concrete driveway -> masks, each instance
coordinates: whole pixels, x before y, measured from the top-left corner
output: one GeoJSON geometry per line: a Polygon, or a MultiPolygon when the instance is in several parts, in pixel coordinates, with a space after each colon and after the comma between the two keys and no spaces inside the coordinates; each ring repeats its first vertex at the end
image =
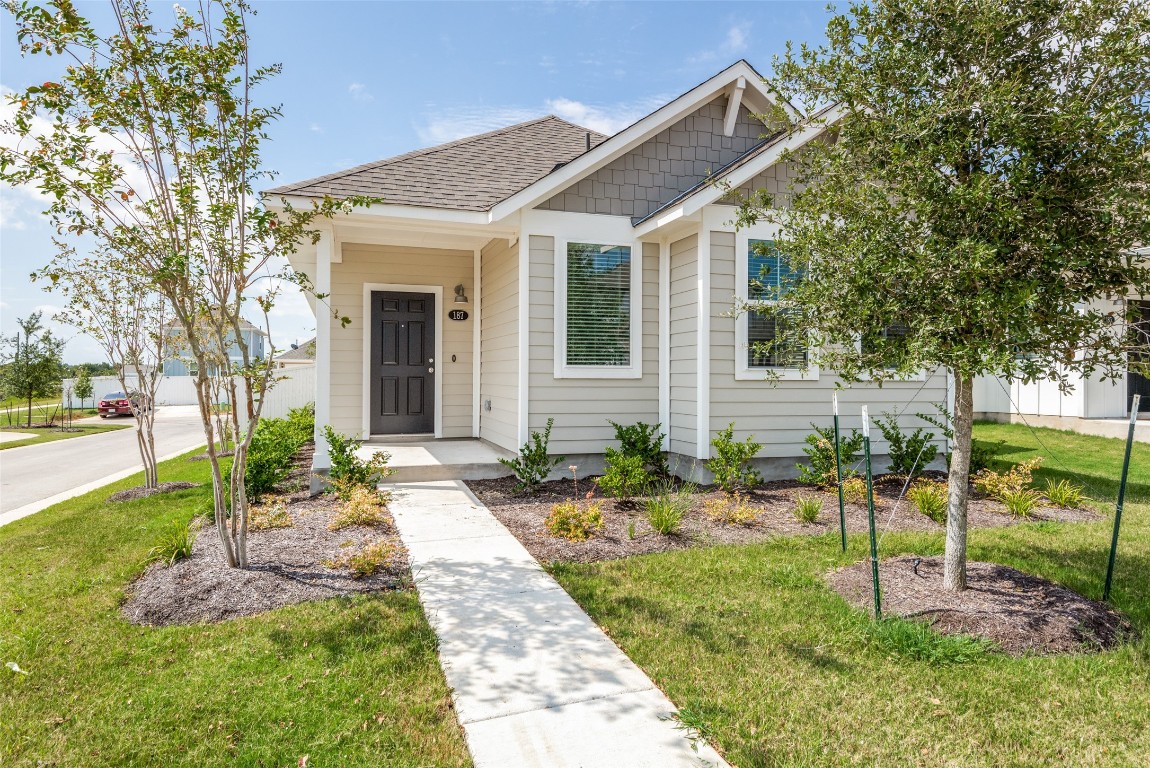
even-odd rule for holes
{"type": "MultiPolygon", "coordinates": [[[[141,470],[133,419],[124,417],[110,423],[124,423],[128,428],[94,435],[0,451],[0,526],[57,502],[141,470]]],[[[205,443],[197,406],[164,406],[157,409],[155,428],[156,452],[160,459],[188,451],[205,443]]]]}

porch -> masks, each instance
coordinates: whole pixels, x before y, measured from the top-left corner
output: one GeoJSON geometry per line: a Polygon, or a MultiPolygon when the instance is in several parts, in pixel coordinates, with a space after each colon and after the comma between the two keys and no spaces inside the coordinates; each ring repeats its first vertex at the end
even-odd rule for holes
{"type": "Polygon", "coordinates": [[[475,438],[443,439],[429,439],[425,437],[374,436],[369,440],[365,441],[356,452],[359,457],[366,460],[376,453],[385,452],[391,456],[389,466],[396,472],[385,481],[391,483],[404,483],[446,480],[477,480],[509,476],[512,472],[499,462],[499,458],[513,458],[514,454],[475,438]]]}

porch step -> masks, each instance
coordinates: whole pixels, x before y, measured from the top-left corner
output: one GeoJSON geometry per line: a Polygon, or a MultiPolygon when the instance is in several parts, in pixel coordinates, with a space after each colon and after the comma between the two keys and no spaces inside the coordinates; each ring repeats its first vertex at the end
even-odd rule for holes
{"type": "Polygon", "coordinates": [[[497,478],[512,475],[511,470],[498,462],[498,458],[512,458],[513,454],[477,439],[405,440],[381,440],[377,438],[362,444],[356,454],[367,460],[374,453],[382,451],[390,454],[389,467],[395,472],[386,479],[386,484],[419,482],[441,480],[473,480],[497,478]]]}

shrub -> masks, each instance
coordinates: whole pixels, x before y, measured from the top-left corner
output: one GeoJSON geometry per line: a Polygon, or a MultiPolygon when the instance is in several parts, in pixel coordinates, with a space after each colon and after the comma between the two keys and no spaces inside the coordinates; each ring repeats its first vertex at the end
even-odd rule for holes
{"type": "Polygon", "coordinates": [[[719,431],[710,442],[715,451],[715,456],[705,461],[704,465],[714,476],[716,485],[729,495],[760,483],[762,479],[758,472],[750,466],[750,461],[763,446],[749,436],[741,443],[733,440],[734,424],[732,421],[726,429],[719,431]]]}
{"type": "Polygon", "coordinates": [[[704,512],[711,520],[728,525],[738,525],[749,526],[754,522],[757,516],[757,510],[751,505],[746,502],[746,498],[742,493],[736,492],[733,496],[709,499],[704,502],[704,512]]]}
{"type": "MultiPolygon", "coordinates": [[[[800,482],[810,485],[834,487],[837,482],[837,473],[834,448],[834,427],[821,428],[811,424],[815,431],[804,439],[808,446],[802,449],[808,457],[808,464],[798,464],[800,482]]],[[[840,433],[840,448],[839,452],[841,464],[844,468],[844,478],[855,473],[849,467],[856,462],[863,445],[863,435],[857,428],[848,435],[840,433]]]]}
{"type": "Polygon", "coordinates": [[[398,550],[395,544],[385,539],[381,539],[374,542],[367,542],[363,548],[357,552],[344,554],[335,559],[324,563],[328,568],[347,568],[354,578],[363,578],[372,575],[389,562],[396,554],[398,550]]]}
{"type": "Polygon", "coordinates": [[[147,562],[161,562],[169,566],[180,560],[191,556],[195,540],[202,523],[202,518],[198,517],[187,523],[177,521],[173,522],[163,533],[158,543],[148,553],[147,562]]]}
{"type": "Polygon", "coordinates": [[[548,454],[548,445],[554,418],[549,418],[543,433],[533,431],[529,440],[523,445],[517,458],[513,459],[499,458],[499,462],[513,471],[519,483],[516,488],[517,491],[532,490],[542,484],[552,469],[564,460],[563,456],[551,458],[548,454]]]}
{"type": "Polygon", "coordinates": [[[249,510],[249,529],[255,531],[291,527],[293,523],[290,515],[281,501],[275,501],[268,504],[252,505],[249,510]]]}
{"type": "Polygon", "coordinates": [[[888,470],[894,474],[910,478],[918,475],[937,457],[938,447],[931,442],[935,434],[918,427],[913,433],[906,433],[898,426],[896,414],[886,413],[883,418],[876,418],[875,422],[889,445],[888,452],[890,460],[888,470]]]}
{"type": "Polygon", "coordinates": [[[359,525],[364,526],[380,525],[389,521],[386,506],[387,495],[375,489],[361,486],[357,486],[349,490],[347,498],[333,516],[328,525],[328,530],[338,530],[346,527],[359,525]]]}
{"type": "Polygon", "coordinates": [[[373,488],[379,481],[394,473],[387,465],[391,457],[387,452],[375,451],[369,460],[364,460],[356,454],[359,444],[358,438],[336,432],[330,425],[325,425],[323,430],[328,449],[330,464],[329,477],[333,488],[341,499],[347,500],[356,488],[373,488]]]}
{"type": "Polygon", "coordinates": [[[849,503],[863,505],[867,504],[867,495],[866,482],[864,478],[860,476],[853,476],[845,478],[842,485],[844,500],[849,503]]]}
{"type": "Polygon", "coordinates": [[[909,488],[907,495],[920,513],[937,523],[944,524],[946,520],[948,497],[947,487],[945,483],[923,479],[919,479],[909,488]]]}
{"type": "Polygon", "coordinates": [[[596,480],[596,485],[609,495],[618,498],[632,497],[644,494],[652,479],[641,456],[626,454],[618,450],[606,448],[606,472],[596,480]]]}
{"type": "Polygon", "coordinates": [[[552,506],[551,511],[544,523],[548,530],[554,535],[575,542],[585,541],[604,526],[600,501],[588,501],[584,503],[573,501],[563,501],[552,506]]]}
{"type": "Polygon", "coordinates": [[[1006,506],[1009,512],[1020,517],[1029,517],[1038,506],[1042,498],[1041,494],[1036,490],[1028,488],[1021,489],[1009,489],[1002,492],[998,500],[1006,506]]]}
{"type": "Polygon", "coordinates": [[[804,524],[811,524],[815,522],[823,507],[823,502],[821,498],[814,496],[797,495],[794,511],[795,518],[804,524]]]}
{"type": "Polygon", "coordinates": [[[246,495],[250,501],[257,501],[262,495],[272,491],[286,476],[290,470],[293,456],[303,443],[298,440],[297,429],[286,419],[260,419],[250,441],[248,452],[248,459],[244,478],[246,495]]]}
{"type": "Polygon", "coordinates": [[[1083,486],[1075,485],[1064,479],[1056,483],[1047,478],[1045,485],[1044,494],[1051,504],[1057,507],[1073,509],[1079,508],[1084,504],[1083,486]]]}
{"type": "Polygon", "coordinates": [[[623,455],[641,458],[645,468],[663,477],[669,475],[669,470],[666,457],[662,450],[662,444],[665,434],[659,431],[661,424],[648,425],[640,421],[633,425],[622,425],[609,420],[615,431],[615,438],[620,444],[619,450],[623,455]]]}
{"type": "Polygon", "coordinates": [[[1005,472],[997,472],[986,468],[974,476],[972,482],[978,490],[995,499],[1003,502],[1003,496],[1008,493],[1016,493],[1031,486],[1033,471],[1039,467],[1044,458],[1037,456],[1015,465],[1005,472]]]}
{"type": "MultiPolygon", "coordinates": [[[[970,468],[969,470],[972,475],[982,471],[988,469],[1002,447],[1006,444],[1006,440],[1002,440],[991,442],[985,442],[972,440],[971,449],[970,468]]],[[[948,457],[948,467],[949,465],[949,455],[948,457]]]]}
{"type": "Polygon", "coordinates": [[[695,489],[693,485],[687,484],[676,488],[671,481],[664,481],[656,490],[653,496],[645,501],[648,522],[655,531],[665,535],[677,533],[680,528],[683,517],[690,511],[694,504],[693,494],[695,489]]]}
{"type": "Polygon", "coordinates": [[[290,409],[286,418],[292,437],[293,442],[300,446],[310,442],[314,439],[315,421],[314,403],[310,403],[299,408],[290,409]]]}

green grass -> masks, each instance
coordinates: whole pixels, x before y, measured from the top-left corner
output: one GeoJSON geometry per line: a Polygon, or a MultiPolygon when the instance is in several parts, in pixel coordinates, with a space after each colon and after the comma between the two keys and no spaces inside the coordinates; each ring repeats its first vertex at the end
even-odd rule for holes
{"type": "MultiPolygon", "coordinates": [[[[876,625],[825,587],[822,576],[829,570],[865,558],[866,538],[852,537],[847,555],[839,551],[837,536],[781,538],[754,546],[702,548],[596,564],[565,564],[551,568],[562,584],[676,703],[694,732],[707,734],[737,767],[870,765],[975,766],[1144,766],[1150,759],[1150,565],[1150,508],[1146,495],[1148,456],[1139,450],[1133,467],[1112,599],[1144,635],[1142,640],[1103,654],[1013,658],[895,621],[876,625]]],[[[1094,598],[1100,597],[1111,527],[1108,519],[1090,524],[1038,523],[970,532],[970,558],[1004,563],[1059,582],[1094,598]]],[[[1026,427],[979,424],[976,438],[1008,440],[1001,458],[1016,461],[1037,451],[1040,438],[1065,466],[1049,466],[1037,476],[1076,476],[1091,483],[1097,508],[1112,511],[1114,501],[1101,491],[1114,488],[1121,461],[1122,442],[1042,430],[1036,438],[1026,427]]],[[[942,535],[905,533],[885,536],[880,555],[942,553],[942,535]]]]}
{"type": "Polygon", "coordinates": [[[62,432],[59,426],[47,428],[24,428],[2,429],[6,432],[17,432],[29,434],[28,439],[13,440],[8,442],[0,443],[0,450],[81,437],[132,427],[134,423],[113,425],[108,424],[90,425],[77,425],[71,428],[78,431],[62,432]]]}
{"type": "MultiPolygon", "coordinates": [[[[110,506],[103,501],[111,492],[141,483],[139,475],[0,528],[0,766],[295,766],[304,754],[313,766],[468,766],[469,760],[437,661],[435,638],[412,591],[304,604],[219,624],[160,628],[138,627],[125,622],[118,611],[127,583],[140,572],[150,550],[173,525],[186,523],[209,505],[209,491],[199,488],[110,506]],[[3,667],[10,660],[29,673],[25,677],[3,667]]],[[[208,467],[183,458],[161,464],[161,480],[208,481],[208,467]]]]}

